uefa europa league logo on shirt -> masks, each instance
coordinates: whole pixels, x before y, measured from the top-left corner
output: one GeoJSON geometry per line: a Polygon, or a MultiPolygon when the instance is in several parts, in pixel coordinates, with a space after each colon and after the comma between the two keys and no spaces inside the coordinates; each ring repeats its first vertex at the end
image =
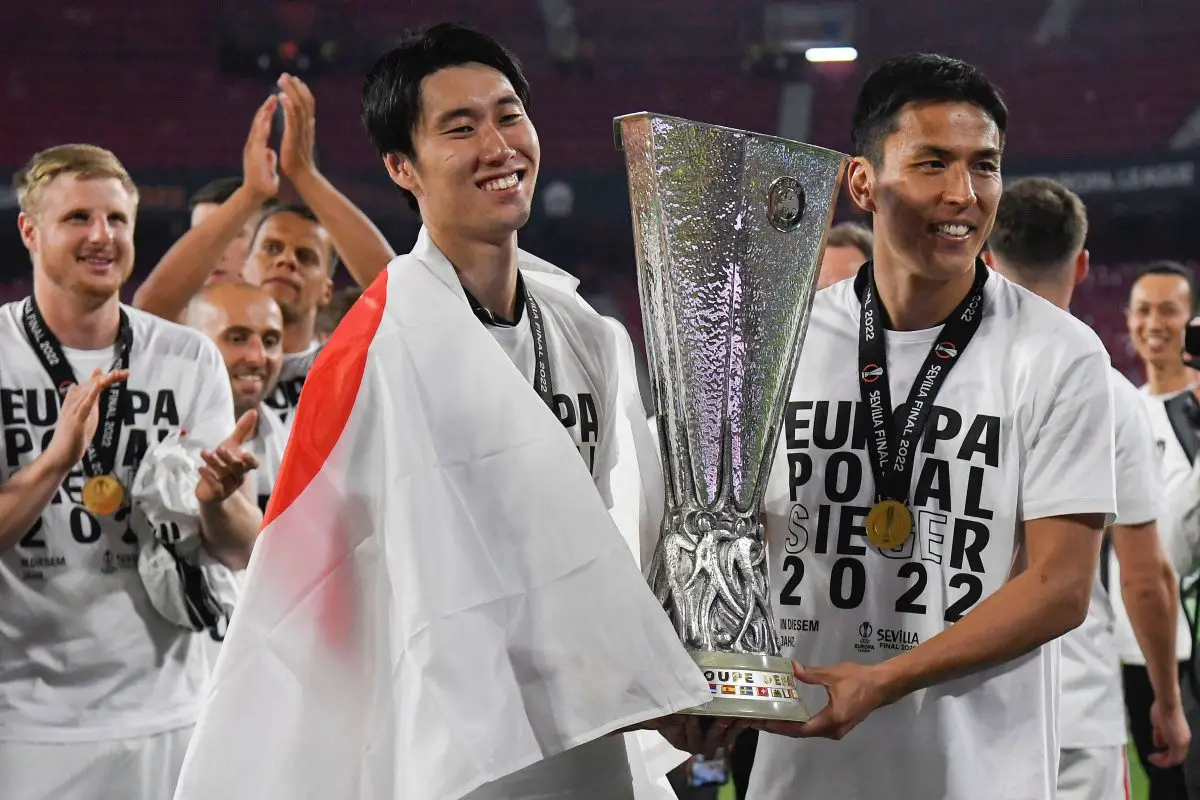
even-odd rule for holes
{"type": "Polygon", "coordinates": [[[789,660],[783,658],[771,603],[761,504],[810,311],[827,232],[848,160],[843,154],[787,140],[660,115],[639,112],[613,121],[618,145],[626,155],[642,312],[666,488],[665,517],[648,579],[685,645],[707,677],[712,700],[692,713],[710,716],[787,719],[806,719],[789,660]]]}

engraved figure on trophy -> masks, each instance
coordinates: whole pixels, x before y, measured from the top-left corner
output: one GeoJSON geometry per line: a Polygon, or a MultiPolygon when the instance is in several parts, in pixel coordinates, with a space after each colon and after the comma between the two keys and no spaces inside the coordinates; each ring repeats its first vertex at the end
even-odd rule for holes
{"type": "Polygon", "coordinates": [[[618,147],[625,152],[646,344],[666,490],[664,521],[648,578],[683,642],[707,677],[713,700],[690,713],[708,716],[806,719],[790,662],[781,656],[769,589],[761,505],[786,399],[806,329],[825,241],[848,158],[840,153],[779,138],[656,114],[637,113],[613,121],[618,147]]]}

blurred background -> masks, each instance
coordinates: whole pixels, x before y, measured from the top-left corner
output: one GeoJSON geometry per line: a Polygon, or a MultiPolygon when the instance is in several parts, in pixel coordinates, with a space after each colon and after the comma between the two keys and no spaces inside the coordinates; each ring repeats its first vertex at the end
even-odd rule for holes
{"type": "MultiPolygon", "coordinates": [[[[544,159],[533,220],[522,234],[522,246],[579,275],[598,309],[624,319],[637,343],[641,340],[623,161],[612,142],[611,119],[623,113],[649,110],[793,138],[848,152],[851,108],[861,79],[881,58],[918,49],[963,57],[982,66],[1003,89],[1012,114],[1004,175],[1051,174],[1081,194],[1090,209],[1093,274],[1074,309],[1102,335],[1119,367],[1140,382],[1121,318],[1126,284],[1137,264],[1168,257],[1196,266],[1200,253],[1200,75],[1190,50],[1200,38],[1196,0],[1008,0],[1004,2],[897,0],[818,3],[751,0],[450,0],[421,4],[400,0],[123,0],[52,0],[7,4],[0,34],[0,164],[9,175],[38,149],[72,140],[95,143],[116,151],[143,189],[137,234],[138,267],[125,298],[188,224],[187,197],[211,178],[240,174],[241,151],[252,114],[283,70],[304,77],[316,95],[319,164],[327,176],[369,214],[399,253],[409,250],[419,223],[392,188],[358,121],[359,89],[367,66],[408,28],[448,19],[479,27],[506,42],[522,59],[533,88],[532,116],[541,136],[544,159]]],[[[17,235],[15,200],[5,181],[0,200],[11,221],[0,228],[0,301],[28,293],[29,261],[17,235]]],[[[838,221],[858,217],[843,199],[838,221]]]]}

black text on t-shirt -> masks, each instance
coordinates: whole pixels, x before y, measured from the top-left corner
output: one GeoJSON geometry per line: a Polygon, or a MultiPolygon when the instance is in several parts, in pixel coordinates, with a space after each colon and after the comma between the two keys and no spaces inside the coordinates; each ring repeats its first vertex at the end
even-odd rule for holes
{"type": "MultiPolygon", "coordinates": [[[[929,614],[926,592],[947,590],[944,621],[953,624],[983,597],[984,553],[991,539],[989,524],[994,515],[983,500],[986,481],[999,474],[1001,418],[991,415],[970,413],[935,405],[925,432],[916,447],[923,458],[916,466],[909,500],[914,515],[914,533],[899,549],[875,552],[896,563],[897,577],[907,585],[893,600],[896,614],[929,614]],[[950,475],[967,475],[956,491],[950,475]]],[[[873,547],[866,538],[864,524],[874,493],[863,489],[872,481],[866,445],[869,410],[861,401],[792,401],[786,406],[781,439],[786,450],[790,509],[782,555],[783,583],[775,588],[781,607],[801,605],[806,559],[831,559],[828,603],[844,611],[860,607],[868,590],[866,560],[873,547]]],[[[896,410],[896,419],[903,419],[904,406],[896,410]]]]}

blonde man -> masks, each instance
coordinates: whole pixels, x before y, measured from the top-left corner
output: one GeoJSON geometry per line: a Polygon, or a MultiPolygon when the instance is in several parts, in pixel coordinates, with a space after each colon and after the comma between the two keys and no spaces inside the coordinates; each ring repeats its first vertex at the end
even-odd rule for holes
{"type": "Polygon", "coordinates": [[[235,426],[229,382],[216,345],[199,333],[120,304],[118,292],[133,270],[137,187],[113,153],[91,145],[68,144],[38,152],[16,178],[20,212],[17,224],[33,265],[33,295],[0,307],[0,768],[4,797],[22,800],[158,800],[171,797],[208,673],[199,635],[162,614],[138,568],[147,540],[141,514],[170,502],[167,487],[136,487],[139,468],[157,443],[175,434],[200,443],[207,464],[194,491],[202,549],[233,570],[245,566],[261,516],[252,499],[238,489],[255,460],[241,449],[252,414],[235,426]]]}

